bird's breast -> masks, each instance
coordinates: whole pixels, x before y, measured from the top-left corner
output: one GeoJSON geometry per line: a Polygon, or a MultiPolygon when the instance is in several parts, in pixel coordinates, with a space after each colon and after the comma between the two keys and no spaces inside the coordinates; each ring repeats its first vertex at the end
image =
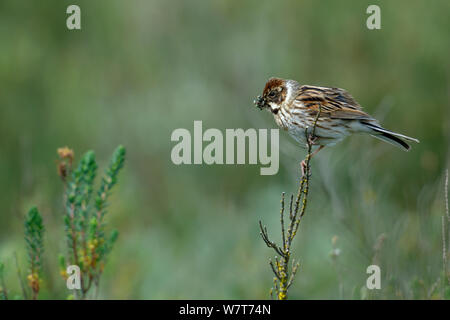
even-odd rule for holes
{"type": "Polygon", "coordinates": [[[286,111],[285,111],[283,107],[282,107],[277,111],[279,112],[273,113],[273,114],[275,121],[280,128],[284,130],[288,130],[289,126],[289,120],[287,117],[286,111]]]}

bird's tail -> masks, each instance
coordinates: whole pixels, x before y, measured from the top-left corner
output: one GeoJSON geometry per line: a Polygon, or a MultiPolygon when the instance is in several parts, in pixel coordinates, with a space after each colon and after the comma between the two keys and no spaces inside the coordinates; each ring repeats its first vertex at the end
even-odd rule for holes
{"type": "Polygon", "coordinates": [[[419,143],[419,140],[414,138],[397,133],[387,130],[377,125],[371,123],[361,122],[372,131],[368,133],[374,137],[404,149],[405,151],[409,151],[411,147],[405,140],[414,142],[419,143]]]}

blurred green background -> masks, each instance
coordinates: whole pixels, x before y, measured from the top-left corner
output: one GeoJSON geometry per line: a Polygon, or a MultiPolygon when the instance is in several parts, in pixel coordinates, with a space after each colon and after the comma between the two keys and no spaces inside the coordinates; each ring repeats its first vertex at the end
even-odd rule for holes
{"type": "Polygon", "coordinates": [[[279,202],[281,192],[296,192],[300,161],[306,153],[284,132],[280,132],[280,172],[273,176],[261,176],[257,165],[174,165],[170,160],[172,130],[180,127],[193,131],[193,120],[203,120],[203,128],[276,128],[271,115],[257,110],[252,103],[270,76],[294,79],[303,84],[344,87],[387,128],[421,139],[408,153],[367,136],[355,136],[334,147],[327,148],[314,159],[310,204],[295,242],[293,257],[300,259],[300,268],[289,295],[293,299],[386,298],[424,298],[440,297],[432,289],[443,269],[441,217],[444,213],[443,173],[448,166],[450,87],[450,1],[234,1],[218,0],[208,1],[29,1],[4,0],[0,1],[0,259],[6,264],[6,281],[10,291],[20,293],[13,257],[16,250],[23,269],[27,270],[22,218],[33,204],[42,212],[47,231],[42,298],[64,298],[69,293],[58,271],[57,254],[66,250],[63,234],[62,184],[56,172],[56,149],[66,145],[74,149],[77,161],[86,150],[94,149],[102,169],[118,143],[127,147],[127,162],[119,177],[107,218],[108,226],[121,232],[102,279],[100,298],[114,299],[265,299],[272,284],[272,274],[267,259],[273,255],[260,238],[257,221],[262,218],[274,240],[279,238],[279,202]],[[364,289],[367,277],[366,269],[375,259],[382,271],[382,289],[368,294],[364,289]],[[82,30],[70,32],[66,27],[66,7],[73,3],[80,5],[82,30]],[[382,30],[366,29],[366,9],[371,3],[380,5],[382,30]],[[334,235],[339,254],[334,261],[330,255],[334,235]],[[381,236],[385,240],[378,252],[374,247],[381,236]]]}

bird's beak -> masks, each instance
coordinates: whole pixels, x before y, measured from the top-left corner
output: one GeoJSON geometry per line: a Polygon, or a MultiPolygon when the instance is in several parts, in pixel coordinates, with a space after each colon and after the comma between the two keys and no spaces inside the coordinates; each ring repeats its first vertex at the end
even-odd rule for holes
{"type": "Polygon", "coordinates": [[[263,109],[266,105],[265,100],[262,96],[258,96],[254,101],[254,103],[260,110],[264,110],[263,109]]]}

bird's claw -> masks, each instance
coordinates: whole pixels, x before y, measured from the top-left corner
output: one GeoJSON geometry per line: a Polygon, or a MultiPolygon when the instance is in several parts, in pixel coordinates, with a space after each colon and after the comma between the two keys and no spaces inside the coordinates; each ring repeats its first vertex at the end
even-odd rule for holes
{"type": "Polygon", "coordinates": [[[308,144],[312,145],[316,145],[314,144],[318,141],[318,137],[317,136],[313,136],[311,133],[308,137],[308,144]]]}

